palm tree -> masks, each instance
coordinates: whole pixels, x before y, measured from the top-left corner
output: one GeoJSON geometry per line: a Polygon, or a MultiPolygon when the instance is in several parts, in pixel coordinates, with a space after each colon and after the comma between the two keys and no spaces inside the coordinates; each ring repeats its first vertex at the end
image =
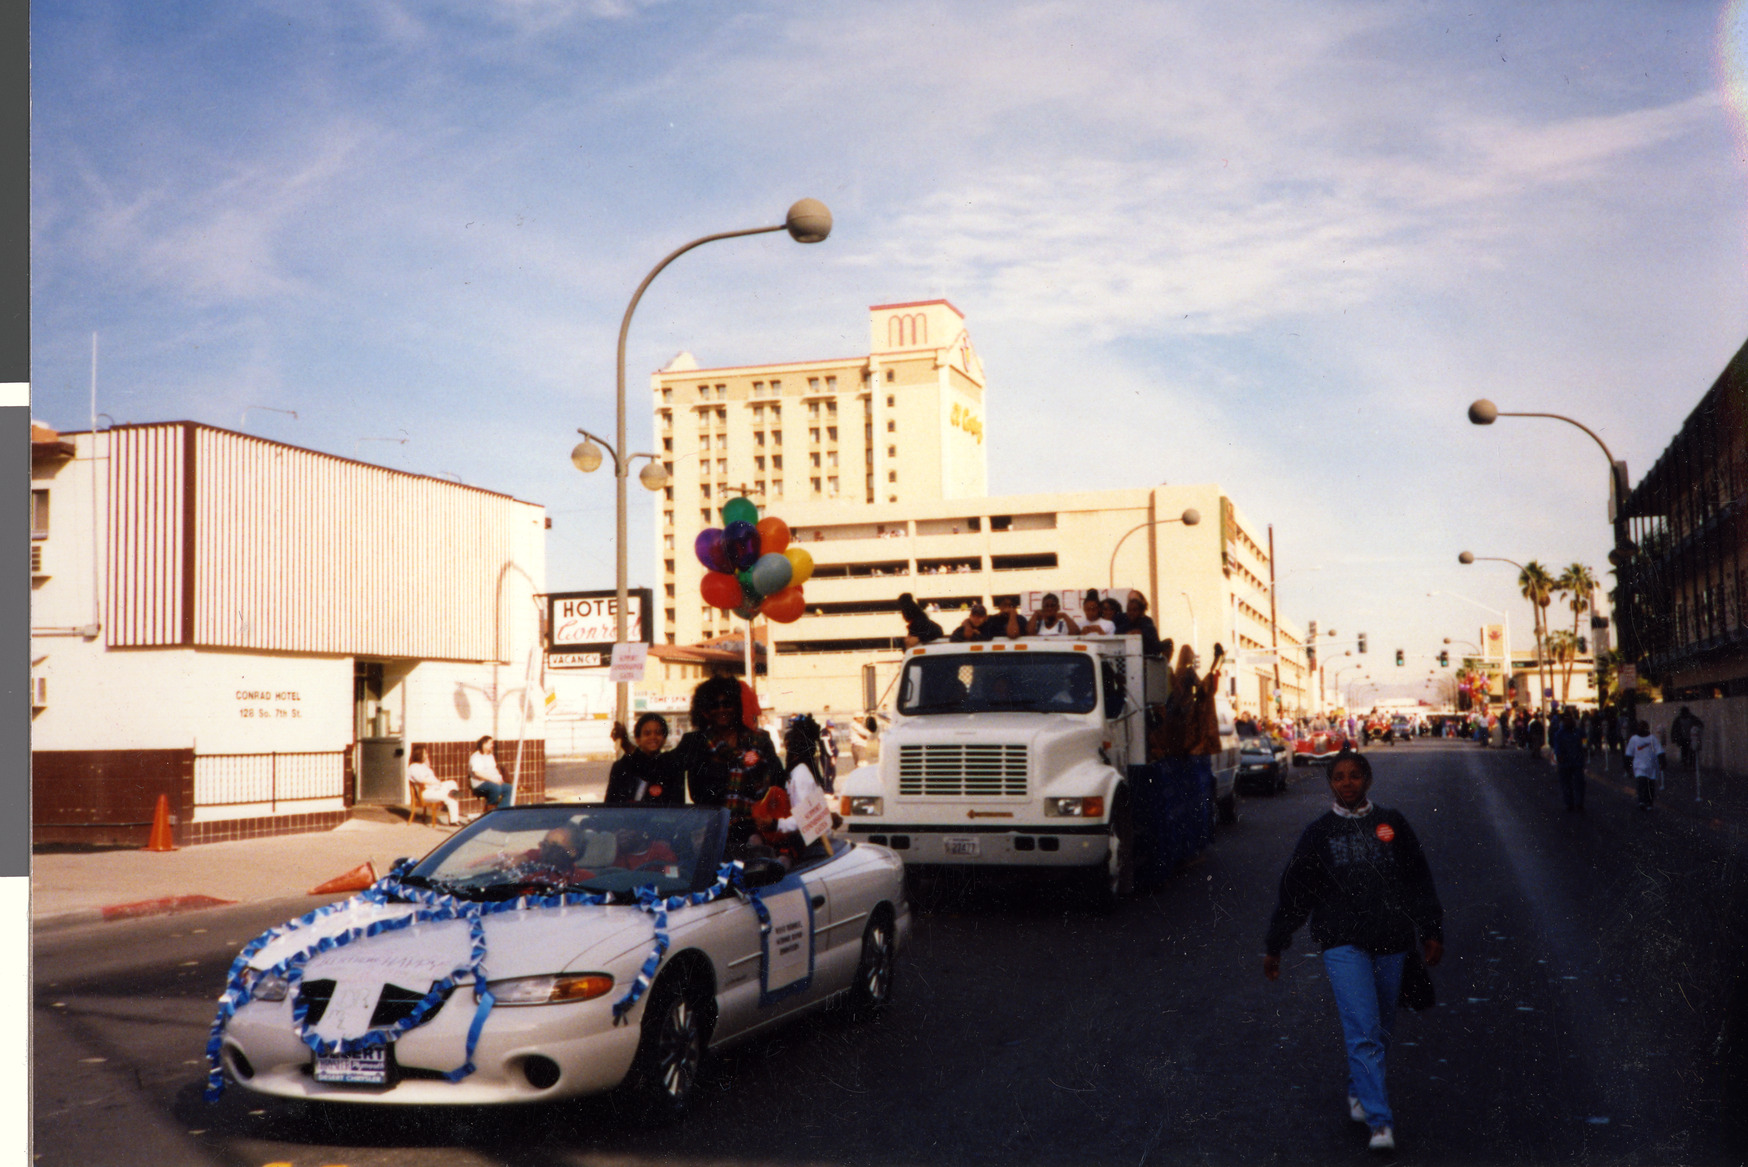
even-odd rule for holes
{"type": "Polygon", "coordinates": [[[1562,679],[1562,703],[1568,703],[1572,670],[1577,654],[1577,635],[1562,629],[1548,633],[1546,640],[1548,654],[1552,661],[1561,667],[1562,679]]]}
{"type": "Polygon", "coordinates": [[[1521,568],[1519,580],[1521,594],[1532,603],[1536,643],[1538,684],[1540,689],[1537,704],[1545,710],[1548,679],[1545,666],[1544,645],[1546,622],[1546,608],[1550,605],[1555,582],[1553,576],[1537,561],[1531,560],[1521,568]]]}
{"type": "MultiPolygon", "coordinates": [[[[1580,638],[1579,628],[1581,615],[1590,609],[1593,594],[1598,582],[1595,574],[1588,566],[1574,561],[1566,567],[1554,584],[1555,591],[1567,597],[1568,606],[1572,609],[1574,621],[1572,632],[1574,651],[1580,638]]],[[[1566,662],[1563,681],[1563,693],[1569,691],[1570,679],[1576,656],[1576,651],[1566,662]]]]}

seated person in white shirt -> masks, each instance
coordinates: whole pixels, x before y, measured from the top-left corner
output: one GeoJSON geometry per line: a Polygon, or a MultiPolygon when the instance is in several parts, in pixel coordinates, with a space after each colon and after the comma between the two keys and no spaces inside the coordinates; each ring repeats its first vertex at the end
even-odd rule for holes
{"type": "Polygon", "coordinates": [[[461,819],[458,798],[458,784],[453,780],[439,779],[428,762],[426,746],[416,746],[413,750],[413,759],[407,769],[407,779],[416,799],[423,804],[440,804],[448,811],[449,821],[452,825],[460,824],[461,819]]]}
{"type": "Polygon", "coordinates": [[[1061,611],[1058,597],[1053,593],[1044,595],[1041,601],[1040,610],[1031,617],[1028,630],[1030,636],[1070,636],[1079,634],[1079,628],[1067,614],[1061,611]]]}
{"type": "Polygon", "coordinates": [[[1115,635],[1115,624],[1104,617],[1100,598],[1096,590],[1089,590],[1085,594],[1083,605],[1084,618],[1080,622],[1079,635],[1115,635]]]}

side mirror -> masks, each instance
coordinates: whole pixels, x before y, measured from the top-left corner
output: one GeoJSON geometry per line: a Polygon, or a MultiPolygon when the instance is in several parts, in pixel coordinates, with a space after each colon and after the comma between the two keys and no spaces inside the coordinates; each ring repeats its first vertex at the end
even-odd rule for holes
{"type": "Polygon", "coordinates": [[[749,859],[744,862],[744,880],[749,887],[763,887],[779,882],[788,875],[788,871],[779,860],[771,857],[763,856],[749,859]]]}

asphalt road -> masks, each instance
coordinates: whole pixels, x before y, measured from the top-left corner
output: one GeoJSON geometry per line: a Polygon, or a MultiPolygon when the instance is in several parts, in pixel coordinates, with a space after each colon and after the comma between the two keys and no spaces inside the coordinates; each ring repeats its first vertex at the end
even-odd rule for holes
{"type": "MultiPolygon", "coordinates": [[[[35,948],[35,1151],[39,1164],[552,1164],[682,1162],[911,1164],[998,1163],[1346,1163],[1366,1159],[1364,1129],[1344,1117],[1345,1063],[1326,981],[1302,934],[1274,985],[1261,977],[1261,939],[1278,873],[1300,829],[1327,806],[1321,771],[1300,770],[1286,795],[1245,800],[1242,821],[1167,886],[1099,916],[1046,889],[1004,882],[978,886],[919,916],[890,1013],[869,1025],[825,1015],[710,1060],[698,1107],[677,1130],[640,1131],[605,1100],[491,1113],[289,1106],[231,1089],[217,1105],[201,1102],[204,1041],[224,969],[243,940],[310,905],[305,899],[45,934],[35,948]]],[[[1400,1013],[1390,1071],[1401,1161],[1439,1163],[1728,1163],[1748,1156],[1748,1143],[1725,1120],[1748,1113],[1742,1082],[1742,977],[1748,881],[1722,833],[1667,813],[1641,814],[1621,792],[1594,788],[1583,816],[1563,812],[1551,772],[1517,754],[1424,741],[1374,751],[1377,800],[1405,811],[1426,845],[1447,911],[1447,961],[1435,971],[1441,1005],[1427,1014],[1400,1013]]]]}

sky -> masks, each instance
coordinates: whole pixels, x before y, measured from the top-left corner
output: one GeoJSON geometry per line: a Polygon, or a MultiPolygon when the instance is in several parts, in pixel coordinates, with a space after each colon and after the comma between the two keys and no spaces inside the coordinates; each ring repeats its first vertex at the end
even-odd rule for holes
{"type": "MultiPolygon", "coordinates": [[[[246,0],[154,4],[37,2],[32,11],[32,416],[67,431],[90,426],[93,361],[100,424],[188,419],[500,491],[548,507],[550,590],[613,586],[613,482],[570,467],[576,427],[611,432],[616,331],[632,290],[661,256],[700,234],[774,224],[802,196],[827,202],[836,224],[827,242],[802,248],[781,233],[712,244],[680,259],[650,287],[632,324],[628,356],[632,450],[652,448],[647,375],[683,349],[712,366],[866,354],[868,305],[945,296],[962,311],[986,369],[990,492],[1000,495],[1217,481],[1253,525],[1274,525],[1283,616],[1370,639],[1372,674],[1390,685],[1431,668],[1430,655],[1508,610],[1517,646],[1530,647],[1530,611],[1507,564],[1458,565],[1458,552],[1607,571],[1606,462],[1589,437],[1557,421],[1466,422],[1469,401],[1578,417],[1642,477],[1748,335],[1748,4],[1142,2],[824,4],[658,0],[246,0]]],[[[653,584],[652,509],[633,487],[631,585],[653,584]]]]}

